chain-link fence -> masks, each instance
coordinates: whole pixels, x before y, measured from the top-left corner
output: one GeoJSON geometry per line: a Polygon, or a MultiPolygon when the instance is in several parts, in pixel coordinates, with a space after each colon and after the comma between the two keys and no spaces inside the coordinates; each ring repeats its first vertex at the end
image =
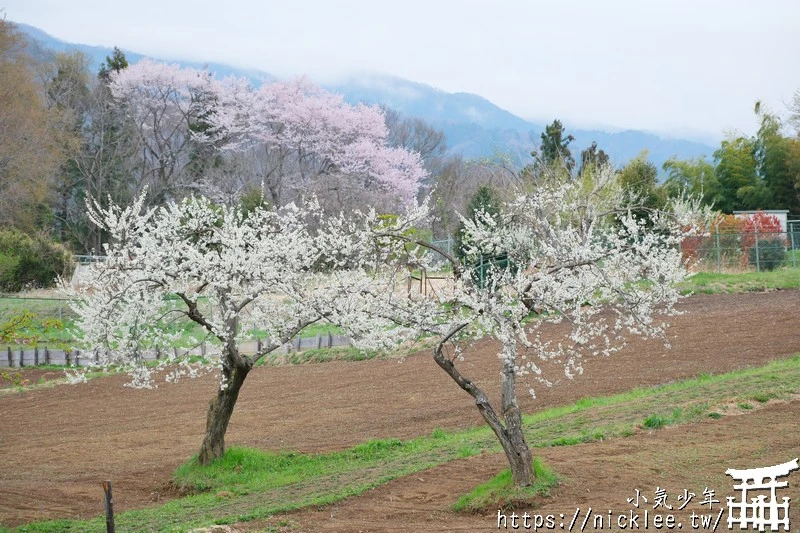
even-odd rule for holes
{"type": "Polygon", "coordinates": [[[732,232],[716,227],[708,235],[685,238],[682,244],[683,255],[693,270],[721,272],[771,271],[784,266],[793,267],[800,266],[800,225],[789,225],[789,231],[761,231],[756,228],[752,231],[744,232],[732,232]]]}

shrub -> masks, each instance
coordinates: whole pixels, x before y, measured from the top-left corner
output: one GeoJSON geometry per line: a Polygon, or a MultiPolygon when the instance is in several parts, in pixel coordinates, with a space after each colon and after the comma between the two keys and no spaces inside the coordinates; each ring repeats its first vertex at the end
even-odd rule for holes
{"type": "Polygon", "coordinates": [[[749,265],[756,266],[761,270],[771,271],[782,265],[787,257],[787,253],[785,243],[782,238],[768,238],[770,239],[759,240],[757,246],[755,245],[748,250],[749,265]]]}
{"type": "Polygon", "coordinates": [[[726,266],[744,266],[742,252],[741,237],[744,230],[745,220],[732,215],[720,215],[712,225],[709,236],[687,236],[682,243],[683,259],[691,265],[701,262],[712,264],[719,263],[726,266]]]}
{"type": "Polygon", "coordinates": [[[769,215],[761,211],[755,213],[744,218],[742,245],[746,249],[754,246],[756,242],[756,234],[758,234],[758,240],[781,240],[785,234],[782,229],[778,217],[774,215],[769,215]]]}
{"type": "Polygon", "coordinates": [[[672,421],[668,418],[660,415],[651,415],[646,418],[642,424],[644,428],[653,429],[658,429],[670,425],[672,421]]]}
{"type": "Polygon", "coordinates": [[[62,245],[51,241],[44,235],[28,235],[14,228],[0,229],[0,291],[11,292],[17,292],[26,288],[52,286],[58,276],[66,276],[70,274],[73,262],[71,253],[62,245]]]}

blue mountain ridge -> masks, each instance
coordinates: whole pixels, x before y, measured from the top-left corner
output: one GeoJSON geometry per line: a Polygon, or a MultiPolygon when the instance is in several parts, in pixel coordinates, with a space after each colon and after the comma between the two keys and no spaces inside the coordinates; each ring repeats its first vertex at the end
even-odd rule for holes
{"type": "MultiPolygon", "coordinates": [[[[543,126],[521,118],[478,95],[467,93],[449,93],[424,84],[388,75],[370,73],[351,76],[344,81],[334,84],[322,85],[327,89],[342,94],[346,101],[353,103],[377,104],[392,108],[404,115],[418,117],[445,132],[449,151],[460,154],[467,159],[491,157],[501,153],[509,154],[513,160],[522,161],[539,141],[543,126]]],[[[608,154],[616,165],[620,166],[646,149],[649,153],[649,158],[660,170],[663,163],[672,156],[684,159],[710,155],[714,150],[713,146],[690,140],[665,137],[637,130],[611,132],[596,130],[572,129],[567,122],[566,129],[576,140],[570,145],[574,156],[579,159],[580,151],[595,142],[608,154]]],[[[66,42],[32,26],[19,23],[18,28],[44,49],[58,52],[77,50],[87,55],[92,69],[96,71],[111,52],[112,48],[66,42]]],[[[253,69],[243,69],[224,64],[174,61],[180,65],[208,69],[220,77],[231,75],[248,77],[255,85],[279,79],[270,73],[253,69]]],[[[124,49],[128,62],[138,62],[144,55],[124,49]]]]}

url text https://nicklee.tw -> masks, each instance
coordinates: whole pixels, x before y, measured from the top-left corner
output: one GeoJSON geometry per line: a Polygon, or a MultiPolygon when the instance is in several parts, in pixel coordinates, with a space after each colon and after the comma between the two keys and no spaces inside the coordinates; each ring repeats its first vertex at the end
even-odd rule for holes
{"type": "Polygon", "coordinates": [[[610,510],[600,513],[590,507],[584,510],[577,508],[570,514],[561,513],[555,514],[504,513],[499,509],[497,513],[497,530],[558,530],[579,532],[598,530],[679,530],[683,529],[717,531],[721,523],[724,529],[728,524],[723,518],[725,512],[724,508],[714,513],[697,514],[694,510],[684,521],[680,521],[674,514],[653,512],[649,509],[639,510],[631,509],[617,512],[610,510]]]}

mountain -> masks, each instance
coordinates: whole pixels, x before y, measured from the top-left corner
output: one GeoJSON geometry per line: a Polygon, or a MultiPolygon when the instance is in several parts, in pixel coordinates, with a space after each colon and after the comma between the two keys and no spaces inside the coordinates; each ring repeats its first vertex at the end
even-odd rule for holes
{"type": "MultiPolygon", "coordinates": [[[[339,83],[324,85],[327,89],[340,93],[350,103],[378,104],[395,109],[405,115],[419,117],[445,132],[450,152],[462,154],[467,159],[490,157],[499,153],[508,153],[515,161],[522,161],[540,139],[544,126],[523,119],[497,106],[481,96],[467,93],[448,93],[427,85],[388,75],[364,74],[350,77],[339,83]]],[[[579,159],[581,151],[595,142],[608,154],[616,165],[620,166],[646,149],[650,159],[659,169],[666,160],[673,156],[683,159],[710,155],[715,149],[710,145],[683,139],[662,137],[656,134],[635,130],[609,131],[574,129],[565,123],[566,130],[576,138],[571,145],[574,156],[579,159]]],[[[92,70],[97,70],[111,52],[110,48],[65,42],[33,26],[18,24],[19,28],[44,50],[61,51],[79,50],[90,58],[92,70]]],[[[265,71],[240,69],[223,64],[177,61],[181,65],[208,69],[220,77],[230,75],[247,77],[257,85],[278,79],[265,71]]],[[[124,49],[128,61],[135,62],[146,56],[124,49]]]]}
{"type": "MultiPolygon", "coordinates": [[[[108,56],[114,52],[112,48],[74,43],[70,43],[54,37],[38,28],[23,23],[15,23],[17,27],[38,45],[38,50],[34,50],[35,54],[40,54],[44,51],[65,52],[77,50],[85,54],[90,59],[90,68],[96,72],[108,56]]],[[[278,80],[277,77],[263,71],[242,69],[219,63],[206,63],[183,61],[167,61],[180,64],[185,67],[191,67],[200,69],[207,68],[219,77],[232,76],[247,77],[257,84],[278,80]]],[[[129,63],[134,63],[148,56],[129,50],[123,50],[129,63]]],[[[158,58],[149,58],[151,59],[164,61],[158,58]]]]}
{"type": "MultiPolygon", "coordinates": [[[[447,93],[423,84],[385,75],[368,74],[352,77],[345,82],[327,87],[344,95],[347,101],[387,105],[407,115],[420,117],[446,132],[449,149],[470,158],[489,157],[498,151],[510,153],[514,157],[527,155],[540,140],[540,134],[545,130],[543,125],[527,121],[497,106],[481,96],[465,93],[447,93]]],[[[688,140],[662,137],[651,133],[633,130],[611,132],[596,130],[574,129],[565,124],[566,130],[576,138],[570,146],[575,157],[579,159],[580,151],[588,147],[594,142],[609,155],[615,164],[622,165],[645,149],[649,151],[650,160],[660,169],[664,161],[674,156],[684,159],[710,155],[715,148],[702,143],[688,140]]]]}

